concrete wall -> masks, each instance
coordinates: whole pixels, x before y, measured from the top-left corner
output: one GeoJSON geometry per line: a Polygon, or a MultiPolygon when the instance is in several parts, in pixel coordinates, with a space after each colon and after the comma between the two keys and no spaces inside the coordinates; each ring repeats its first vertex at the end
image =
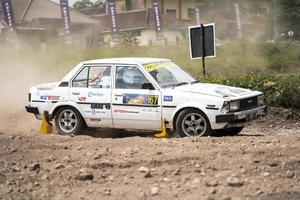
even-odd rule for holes
{"type": "MultiPolygon", "coordinates": [[[[178,41],[182,40],[182,34],[180,30],[165,30],[164,33],[164,38],[166,38],[166,40],[157,41],[156,38],[156,34],[155,29],[152,29],[148,28],[150,29],[145,29],[141,30],[141,35],[136,37],[139,41],[139,45],[141,46],[160,45],[176,45],[178,41]]],[[[102,35],[105,43],[112,47],[113,46],[116,44],[112,42],[111,34],[110,33],[106,33],[102,35]]]]}
{"type": "Polygon", "coordinates": [[[188,8],[194,8],[195,10],[196,6],[195,1],[193,0],[182,0],[182,19],[190,19],[188,16],[188,8]]]}
{"type": "MultiPolygon", "coordinates": [[[[163,3],[163,6],[160,7],[163,9],[163,13],[166,14],[166,10],[169,9],[176,9],[176,17],[179,18],[180,16],[179,5],[179,0],[162,0],[159,2],[163,3]]],[[[181,15],[182,19],[189,19],[188,16],[188,8],[196,8],[196,4],[195,0],[181,0],[181,15]]],[[[152,0],[147,0],[146,3],[146,8],[152,8],[152,0]]]]}
{"type": "Polygon", "coordinates": [[[145,8],[144,4],[144,0],[131,0],[132,4],[132,10],[140,10],[145,8]]]}
{"type": "Polygon", "coordinates": [[[176,18],[179,18],[179,0],[164,0],[163,3],[164,4],[163,7],[164,11],[162,12],[165,14],[167,14],[167,10],[171,9],[174,10],[172,9],[176,10],[176,18]]]}
{"type": "Polygon", "coordinates": [[[157,42],[155,29],[146,29],[141,32],[141,36],[140,37],[136,37],[138,38],[140,42],[140,46],[160,45],[176,45],[177,41],[176,37],[180,40],[182,40],[182,33],[178,30],[165,30],[164,33],[164,38],[167,40],[162,40],[158,41],[157,42]]]}

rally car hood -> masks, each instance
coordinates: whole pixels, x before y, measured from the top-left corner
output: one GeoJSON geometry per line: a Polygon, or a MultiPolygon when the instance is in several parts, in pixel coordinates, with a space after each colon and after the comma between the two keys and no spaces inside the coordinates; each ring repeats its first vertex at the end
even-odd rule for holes
{"type": "Polygon", "coordinates": [[[195,93],[213,96],[224,98],[234,99],[239,98],[246,96],[252,95],[256,95],[256,92],[254,92],[248,89],[239,88],[215,84],[203,83],[199,83],[195,84],[192,84],[180,86],[175,88],[175,90],[186,92],[195,93]]]}
{"type": "Polygon", "coordinates": [[[60,82],[55,82],[53,83],[48,83],[35,86],[35,88],[39,91],[49,91],[57,87],[58,86],[60,82]]]}

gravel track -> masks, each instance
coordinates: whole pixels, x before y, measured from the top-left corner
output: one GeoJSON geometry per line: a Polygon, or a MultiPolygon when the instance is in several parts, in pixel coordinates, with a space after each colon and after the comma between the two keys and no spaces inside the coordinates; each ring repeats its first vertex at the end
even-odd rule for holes
{"type": "Polygon", "coordinates": [[[99,130],[91,130],[85,135],[73,137],[54,134],[45,136],[38,135],[39,123],[30,115],[19,112],[5,114],[0,116],[0,199],[124,199],[273,199],[300,199],[300,128],[299,119],[295,113],[289,110],[272,108],[272,114],[259,120],[251,126],[246,128],[239,136],[233,137],[174,138],[156,139],[146,133],[135,133],[123,131],[122,133],[99,130]],[[17,116],[18,123],[13,122],[17,116]]]}

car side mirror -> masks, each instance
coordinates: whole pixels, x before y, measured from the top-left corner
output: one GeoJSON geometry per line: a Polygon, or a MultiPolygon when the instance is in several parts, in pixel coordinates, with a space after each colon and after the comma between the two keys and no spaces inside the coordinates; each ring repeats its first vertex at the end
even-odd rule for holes
{"type": "Polygon", "coordinates": [[[155,90],[154,85],[153,87],[152,83],[143,83],[142,89],[153,90],[155,90]]]}

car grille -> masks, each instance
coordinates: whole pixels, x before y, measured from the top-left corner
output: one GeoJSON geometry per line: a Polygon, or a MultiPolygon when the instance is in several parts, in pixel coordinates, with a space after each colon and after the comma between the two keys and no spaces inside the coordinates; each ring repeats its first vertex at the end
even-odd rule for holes
{"type": "Polygon", "coordinates": [[[253,97],[240,100],[240,110],[245,110],[257,107],[258,105],[258,97],[256,96],[257,97],[253,97]]]}

